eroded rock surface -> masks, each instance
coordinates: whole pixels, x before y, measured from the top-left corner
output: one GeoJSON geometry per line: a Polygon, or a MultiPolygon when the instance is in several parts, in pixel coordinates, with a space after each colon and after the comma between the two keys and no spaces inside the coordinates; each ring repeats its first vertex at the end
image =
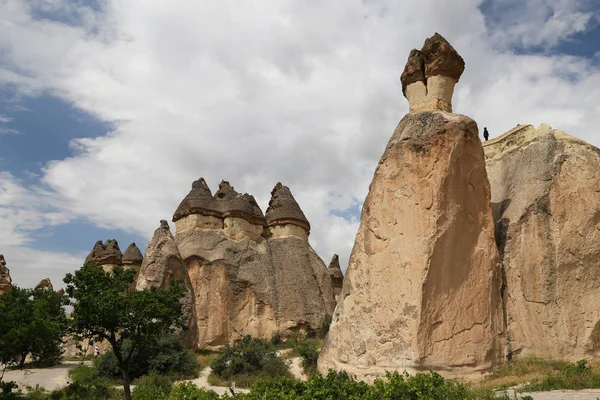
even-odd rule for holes
{"type": "Polygon", "coordinates": [[[123,254],[122,259],[122,264],[125,266],[132,267],[141,266],[143,261],[143,257],[141,252],[135,243],[131,243],[123,254]]]}
{"type": "Polygon", "coordinates": [[[8,268],[6,266],[6,262],[4,257],[1,253],[0,256],[0,294],[10,290],[12,287],[12,280],[10,276],[10,272],[8,268]]]}
{"type": "Polygon", "coordinates": [[[187,345],[191,347],[195,347],[197,342],[197,323],[194,304],[194,289],[192,285],[184,263],[169,227],[167,221],[162,220],[158,229],[155,230],[153,237],[146,250],[143,262],[138,275],[136,289],[139,290],[144,290],[150,287],[154,287],[162,289],[169,287],[172,281],[179,281],[187,290],[182,300],[184,315],[188,316],[188,329],[185,333],[185,340],[187,345]]]}
{"type": "Polygon", "coordinates": [[[510,354],[517,356],[535,355],[539,357],[576,360],[600,354],[600,214],[600,150],[583,141],[543,124],[537,129],[530,125],[519,125],[502,136],[485,143],[484,147],[492,193],[492,204],[496,226],[496,237],[503,261],[506,278],[506,311],[510,354]]]}
{"type": "Polygon", "coordinates": [[[45,290],[54,291],[53,286],[50,279],[48,278],[44,278],[35,286],[34,290],[45,290]]]}

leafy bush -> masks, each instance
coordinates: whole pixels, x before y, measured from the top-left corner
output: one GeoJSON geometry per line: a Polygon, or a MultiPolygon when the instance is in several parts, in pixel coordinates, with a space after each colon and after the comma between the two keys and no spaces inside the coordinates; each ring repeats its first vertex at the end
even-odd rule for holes
{"type": "Polygon", "coordinates": [[[214,373],[219,377],[228,381],[235,379],[241,386],[240,377],[245,376],[250,376],[269,378],[284,377],[289,376],[289,367],[285,360],[279,357],[274,347],[269,341],[253,338],[247,335],[241,339],[235,341],[232,346],[226,345],[220,356],[211,363],[211,367],[214,373]]]}
{"type": "Polygon", "coordinates": [[[178,385],[174,387],[168,399],[169,400],[219,400],[220,398],[218,394],[211,390],[200,389],[194,384],[190,382],[186,382],[178,385]]]}
{"type": "MultiPolygon", "coordinates": [[[[199,365],[193,352],[186,349],[178,335],[173,333],[166,333],[161,335],[153,342],[134,351],[130,369],[130,375],[132,379],[153,373],[171,376],[175,378],[193,378],[198,377],[199,365]]],[[[107,353],[97,358],[94,363],[101,376],[108,378],[120,378],[121,374],[116,357],[112,351],[108,351],[107,353]]],[[[128,353],[132,343],[124,340],[123,351],[128,353]]]]}
{"type": "Polygon", "coordinates": [[[316,332],[318,337],[324,339],[326,336],[329,330],[332,321],[332,317],[329,315],[327,315],[320,326],[317,328],[317,332],[316,332]]]}
{"type": "Polygon", "coordinates": [[[83,365],[75,368],[68,373],[73,383],[62,389],[53,391],[50,395],[50,399],[55,400],[95,400],[120,399],[122,395],[117,390],[113,388],[111,382],[99,375],[96,369],[83,365]]]}
{"type": "Polygon", "coordinates": [[[308,342],[301,342],[297,344],[294,350],[297,352],[302,359],[302,363],[301,364],[304,370],[304,374],[311,375],[317,372],[317,364],[319,353],[317,346],[315,344],[308,342]]]}
{"type": "Polygon", "coordinates": [[[160,375],[155,373],[143,377],[137,380],[135,387],[132,393],[132,400],[166,400],[171,392],[172,386],[172,382],[169,377],[160,375]]]}

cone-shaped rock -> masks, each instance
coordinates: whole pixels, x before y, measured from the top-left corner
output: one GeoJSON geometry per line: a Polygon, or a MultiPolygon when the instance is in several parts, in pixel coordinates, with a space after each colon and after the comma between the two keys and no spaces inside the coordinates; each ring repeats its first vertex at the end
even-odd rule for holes
{"type": "Polygon", "coordinates": [[[386,370],[426,371],[432,368],[450,376],[463,375],[489,371],[503,359],[503,331],[500,260],[494,240],[494,229],[490,204],[490,189],[485,170],[483,151],[476,123],[468,117],[439,111],[408,113],[400,122],[388,144],[376,169],[361,215],[361,221],[333,320],[319,359],[319,370],[326,373],[329,368],[344,370],[360,379],[370,380],[384,376],[386,370]]]}
{"type": "Polygon", "coordinates": [[[336,300],[338,299],[343,285],[343,281],[344,277],[339,263],[339,256],[336,254],[334,254],[331,260],[327,269],[332,281],[332,284],[334,289],[334,293],[336,300]]]}
{"type": "Polygon", "coordinates": [[[12,287],[12,282],[9,269],[6,266],[6,262],[4,257],[1,253],[0,256],[0,294],[10,290],[12,287]]]}
{"type": "Polygon", "coordinates": [[[193,182],[191,191],[189,193],[182,201],[175,212],[173,218],[173,222],[175,222],[182,218],[192,214],[197,214],[207,216],[212,216],[221,217],[222,213],[216,204],[209,188],[204,179],[200,178],[199,180],[193,182]]]}
{"type": "Polygon", "coordinates": [[[182,299],[184,313],[188,318],[188,329],[185,333],[185,341],[191,347],[196,346],[197,334],[197,322],[194,309],[194,291],[187,273],[186,268],[167,222],[162,220],[159,227],[154,233],[153,237],[148,246],[138,275],[136,289],[143,290],[150,287],[167,288],[172,280],[184,282],[183,283],[187,290],[186,294],[182,299]]]}
{"type": "Polygon", "coordinates": [[[37,290],[46,290],[53,291],[53,286],[50,279],[48,278],[44,278],[36,285],[34,289],[37,290]]]}
{"type": "Polygon", "coordinates": [[[129,266],[141,265],[143,261],[143,257],[141,252],[135,243],[131,243],[128,247],[123,254],[122,260],[122,264],[129,266]]]}
{"type": "Polygon", "coordinates": [[[308,232],[310,231],[310,224],[287,186],[277,183],[271,193],[271,199],[266,214],[267,224],[270,226],[288,224],[292,224],[297,225],[303,228],[308,232]]]}
{"type": "Polygon", "coordinates": [[[233,187],[226,181],[222,181],[219,185],[219,190],[215,193],[215,197],[219,200],[216,201],[224,217],[237,217],[257,225],[263,225],[265,222],[265,218],[254,197],[246,193],[241,194],[235,191],[233,187]]]}
{"type": "Polygon", "coordinates": [[[85,264],[92,263],[102,266],[107,265],[121,265],[123,256],[119,247],[118,242],[114,239],[110,239],[112,240],[107,240],[103,245],[102,241],[97,241],[92,250],[88,255],[85,260],[85,264]]]}
{"type": "Polygon", "coordinates": [[[278,183],[270,194],[272,195],[266,215],[271,236],[268,241],[275,272],[278,304],[278,324],[281,331],[316,328],[329,315],[331,315],[335,307],[335,298],[330,278],[325,265],[309,244],[308,237],[310,226],[299,205],[294,198],[289,188],[278,183]]]}
{"type": "Polygon", "coordinates": [[[459,81],[465,67],[464,61],[447,40],[437,33],[426,40],[421,51],[414,49],[410,52],[404,71],[401,76],[403,93],[409,102],[411,113],[432,110],[438,110],[452,112],[452,105],[451,101],[455,84],[459,81]]]}
{"type": "Polygon", "coordinates": [[[484,144],[487,166],[492,192],[492,206],[496,223],[496,236],[506,275],[506,307],[509,351],[513,357],[532,355],[545,358],[577,360],[600,356],[600,213],[600,150],[588,143],[545,125],[535,128],[530,125],[520,125],[500,137],[484,144]]]}

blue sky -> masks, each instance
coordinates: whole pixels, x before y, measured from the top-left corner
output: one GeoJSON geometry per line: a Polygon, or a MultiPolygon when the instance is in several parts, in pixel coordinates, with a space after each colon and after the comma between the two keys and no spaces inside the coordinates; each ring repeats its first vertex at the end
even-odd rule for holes
{"type": "Polygon", "coordinates": [[[230,180],[237,190],[253,194],[265,210],[271,188],[278,180],[289,185],[312,223],[311,243],[326,262],[335,251],[346,264],[358,225],[360,210],[373,170],[397,122],[408,109],[397,81],[410,48],[417,47],[435,31],[442,33],[465,58],[467,69],[455,91],[455,109],[472,117],[497,136],[518,123],[545,123],[599,145],[595,132],[600,120],[600,3],[596,1],[535,0],[437,1],[330,1],[318,7],[294,2],[255,2],[252,6],[235,2],[147,1],[8,0],[0,5],[0,143],[0,221],[4,221],[0,244],[16,284],[29,287],[48,275],[57,284],[65,273],[77,268],[96,240],[117,239],[123,250],[134,240],[143,251],[160,219],[168,219],[193,180],[203,175],[214,190],[221,179],[230,180]]]}

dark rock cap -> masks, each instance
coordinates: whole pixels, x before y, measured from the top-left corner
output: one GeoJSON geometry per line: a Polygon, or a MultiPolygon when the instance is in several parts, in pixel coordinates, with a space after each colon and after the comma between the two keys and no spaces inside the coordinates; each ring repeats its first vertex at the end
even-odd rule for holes
{"type": "Polygon", "coordinates": [[[425,60],[422,54],[419,50],[413,49],[410,53],[404,70],[401,76],[402,88],[404,94],[406,87],[407,86],[418,81],[425,82],[425,60]]]}
{"type": "Polygon", "coordinates": [[[184,198],[176,210],[173,216],[173,222],[192,214],[199,214],[207,216],[211,216],[222,217],[222,213],[216,205],[210,189],[203,178],[200,179],[192,183],[192,188],[188,195],[184,198]]]}
{"type": "Polygon", "coordinates": [[[450,77],[458,81],[464,71],[465,65],[464,61],[461,57],[445,38],[436,32],[432,37],[428,38],[420,51],[415,49],[411,50],[401,78],[403,94],[407,86],[418,81],[426,82],[426,78],[439,75],[450,77]]]}
{"type": "Polygon", "coordinates": [[[271,198],[269,202],[269,206],[266,213],[266,218],[268,226],[271,226],[290,223],[302,227],[308,232],[310,231],[310,224],[292,194],[289,188],[278,182],[275,186],[271,193],[271,198]]]}
{"type": "Polygon", "coordinates": [[[94,247],[85,260],[85,264],[93,263],[99,265],[111,264],[120,265],[122,264],[122,258],[123,256],[118,244],[118,242],[114,239],[110,239],[112,240],[107,240],[103,245],[102,241],[97,241],[94,247]]]}
{"type": "Polygon", "coordinates": [[[246,193],[242,194],[236,192],[229,182],[223,180],[219,185],[219,189],[215,194],[215,200],[223,214],[223,217],[238,217],[246,220],[254,224],[261,225],[265,225],[265,219],[263,214],[254,197],[246,193]]]}
{"type": "Polygon", "coordinates": [[[332,280],[334,287],[341,287],[343,282],[344,277],[339,263],[339,256],[336,254],[334,254],[330,262],[328,267],[328,271],[332,280]]]}
{"type": "Polygon", "coordinates": [[[0,266],[5,266],[6,264],[6,262],[4,257],[1,253],[0,256],[0,266]]]}
{"type": "Polygon", "coordinates": [[[251,223],[259,225],[265,225],[265,219],[263,214],[254,197],[246,193],[242,194],[236,192],[229,182],[223,180],[219,185],[219,189],[213,197],[203,177],[193,183],[191,191],[182,202],[177,209],[173,217],[174,222],[188,215],[197,214],[222,218],[229,217],[238,217],[246,220],[251,223]]]}
{"type": "Polygon", "coordinates": [[[143,257],[139,249],[135,243],[131,243],[123,254],[122,261],[123,265],[140,265],[143,261],[143,257]]]}
{"type": "Polygon", "coordinates": [[[35,286],[34,290],[48,290],[53,291],[53,286],[50,279],[48,278],[44,278],[39,282],[37,286],[35,286]]]}
{"type": "Polygon", "coordinates": [[[435,33],[431,38],[426,39],[421,52],[425,60],[425,78],[441,75],[450,77],[458,81],[464,70],[465,64],[462,58],[446,39],[442,37],[439,33],[435,33]]]}

